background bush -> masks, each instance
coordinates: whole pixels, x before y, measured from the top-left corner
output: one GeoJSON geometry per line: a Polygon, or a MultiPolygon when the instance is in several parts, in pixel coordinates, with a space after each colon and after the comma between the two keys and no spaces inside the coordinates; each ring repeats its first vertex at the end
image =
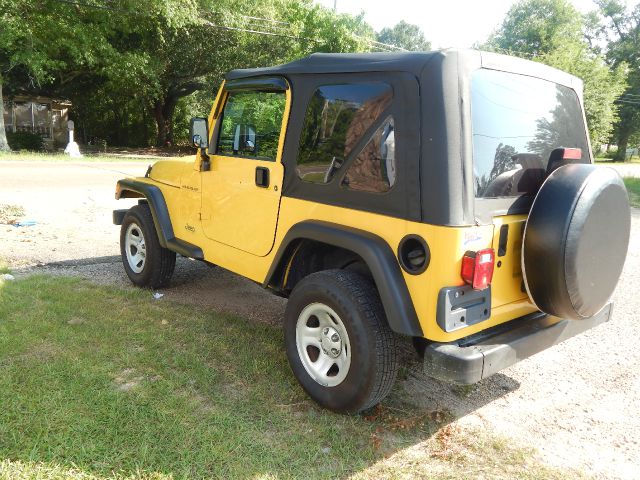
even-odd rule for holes
{"type": "Polygon", "coordinates": [[[9,145],[12,150],[20,150],[39,151],[43,150],[43,142],[41,136],[37,134],[29,132],[7,132],[7,138],[9,145]]]}

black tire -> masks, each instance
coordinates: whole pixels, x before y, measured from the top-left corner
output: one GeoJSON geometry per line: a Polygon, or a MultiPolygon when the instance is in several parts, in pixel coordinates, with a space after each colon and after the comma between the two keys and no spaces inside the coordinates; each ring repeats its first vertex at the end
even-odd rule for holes
{"type": "Polygon", "coordinates": [[[575,164],[563,166],[553,171],[542,186],[535,199],[525,226],[522,253],[522,266],[525,283],[529,297],[541,311],[557,317],[578,320],[595,315],[605,306],[613,292],[620,276],[626,256],[630,231],[630,211],[626,189],[622,180],[615,170],[588,164],[575,164]]]}
{"type": "Polygon", "coordinates": [[[160,246],[152,215],[147,205],[141,204],[133,207],[126,213],[122,224],[120,238],[121,255],[125,271],[132,282],[137,286],[155,289],[168,286],[175,268],[176,253],[160,246]],[[135,271],[130,264],[127,254],[126,236],[131,225],[142,233],[145,246],[146,255],[140,272],[135,271]]]}
{"type": "Polygon", "coordinates": [[[371,280],[357,273],[343,270],[326,270],[309,275],[298,283],[290,296],[285,313],[284,329],[286,351],[293,373],[305,391],[321,406],[339,413],[358,413],[375,406],[390,392],[396,379],[399,361],[399,353],[395,335],[389,328],[377,290],[371,280]],[[305,308],[315,304],[325,305],[334,311],[346,330],[351,357],[347,375],[337,386],[323,386],[311,376],[304,366],[298,347],[296,330],[299,319],[305,308]]]}

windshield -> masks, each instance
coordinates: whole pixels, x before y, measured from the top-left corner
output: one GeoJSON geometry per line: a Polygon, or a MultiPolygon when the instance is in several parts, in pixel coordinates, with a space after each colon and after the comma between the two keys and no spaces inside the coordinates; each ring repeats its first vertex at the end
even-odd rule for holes
{"type": "Polygon", "coordinates": [[[582,149],[583,160],[589,156],[582,112],[577,94],[570,88],[537,78],[481,68],[472,75],[471,96],[475,190],[476,198],[511,197],[536,193],[544,180],[550,153],[556,148],[569,147],[582,149]]]}

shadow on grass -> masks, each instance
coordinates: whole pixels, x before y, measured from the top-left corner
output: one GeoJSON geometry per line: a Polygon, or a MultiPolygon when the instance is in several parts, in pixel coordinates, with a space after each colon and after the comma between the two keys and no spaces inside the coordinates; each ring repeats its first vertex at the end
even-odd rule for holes
{"type": "MultiPolygon", "coordinates": [[[[68,278],[35,276],[2,285],[0,295],[0,478],[13,478],[26,468],[26,477],[37,476],[44,467],[47,478],[74,478],[76,472],[100,476],[124,475],[184,478],[218,477],[222,478],[279,477],[338,478],[358,473],[372,479],[367,469],[395,452],[429,441],[441,446],[447,442],[435,434],[456,418],[519,386],[505,375],[497,375],[480,385],[482,395],[469,391],[454,391],[445,384],[419,377],[415,358],[388,400],[365,416],[341,416],[317,408],[299,387],[286,364],[280,328],[250,322],[241,318],[163,301],[153,301],[147,291],[103,287],[68,278]],[[432,396],[432,406],[417,408],[406,395],[432,396]],[[448,406],[456,401],[455,417],[448,406]]],[[[427,451],[423,458],[451,468],[446,457],[436,458],[427,451]]],[[[456,469],[465,467],[458,457],[456,469]]]]}

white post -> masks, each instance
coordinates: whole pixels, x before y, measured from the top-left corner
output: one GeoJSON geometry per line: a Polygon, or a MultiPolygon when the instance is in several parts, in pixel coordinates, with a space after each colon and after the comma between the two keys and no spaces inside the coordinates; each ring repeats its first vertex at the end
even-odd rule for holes
{"type": "Polygon", "coordinates": [[[67,147],[65,149],[64,153],[70,155],[71,157],[78,158],[82,157],[82,153],[81,155],[78,144],[74,140],[74,122],[70,120],[68,122],[69,139],[67,147]]]}

